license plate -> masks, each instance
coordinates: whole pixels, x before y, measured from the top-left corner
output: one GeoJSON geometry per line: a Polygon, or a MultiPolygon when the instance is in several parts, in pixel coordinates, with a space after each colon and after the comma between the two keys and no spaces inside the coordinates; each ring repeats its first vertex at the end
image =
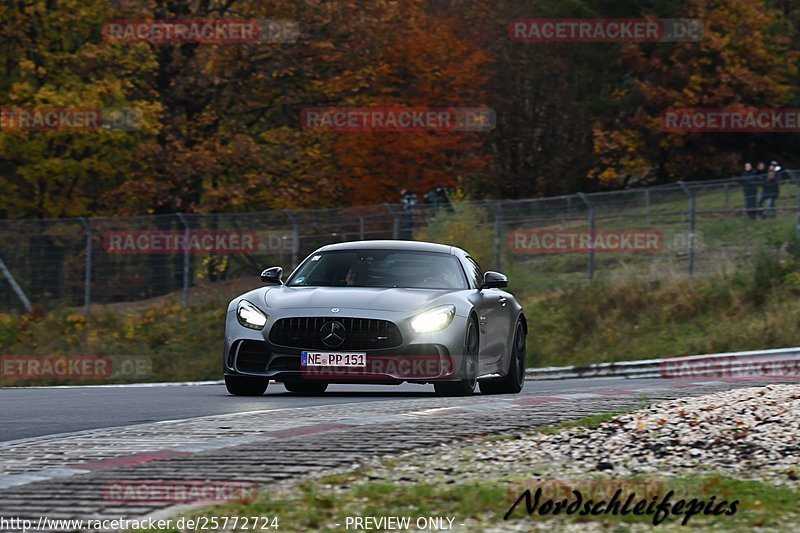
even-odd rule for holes
{"type": "Polygon", "coordinates": [[[308,367],[366,367],[366,353],[322,352],[309,352],[303,351],[301,354],[301,366],[308,367]]]}

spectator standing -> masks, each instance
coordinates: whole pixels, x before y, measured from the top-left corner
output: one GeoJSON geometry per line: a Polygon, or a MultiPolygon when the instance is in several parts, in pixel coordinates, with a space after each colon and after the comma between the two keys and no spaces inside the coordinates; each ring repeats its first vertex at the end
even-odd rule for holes
{"type": "MultiPolygon", "coordinates": [[[[757,161],[755,169],[754,183],[757,187],[761,187],[766,177],[767,170],[764,161],[757,161]]],[[[761,210],[758,206],[760,203],[760,199],[761,198],[757,199],[757,216],[761,216],[761,210]]]]}
{"type": "Polygon", "coordinates": [[[757,178],[755,170],[750,162],[746,162],[744,165],[744,171],[738,180],[743,189],[745,204],[745,210],[748,218],[755,220],[758,214],[757,203],[757,198],[758,194],[757,187],[757,178]]]}
{"type": "Polygon", "coordinates": [[[763,181],[762,192],[759,202],[759,206],[762,210],[762,218],[774,218],[776,215],[776,201],[779,195],[778,170],[780,167],[777,162],[773,160],[769,165],[766,176],[763,181]],[[766,203],[766,208],[763,207],[766,203]]]}
{"type": "Polygon", "coordinates": [[[428,191],[425,195],[425,202],[435,207],[436,209],[443,208],[452,213],[454,210],[449,198],[451,192],[441,185],[438,185],[435,189],[428,191]]]}
{"type": "Polygon", "coordinates": [[[438,186],[436,189],[436,194],[439,199],[439,203],[449,212],[454,212],[454,209],[451,203],[450,198],[452,197],[453,193],[452,189],[446,188],[442,186],[438,186]]]}
{"type": "Polygon", "coordinates": [[[401,200],[401,204],[404,211],[410,211],[416,208],[418,201],[417,194],[408,190],[404,188],[400,192],[401,200]]]}

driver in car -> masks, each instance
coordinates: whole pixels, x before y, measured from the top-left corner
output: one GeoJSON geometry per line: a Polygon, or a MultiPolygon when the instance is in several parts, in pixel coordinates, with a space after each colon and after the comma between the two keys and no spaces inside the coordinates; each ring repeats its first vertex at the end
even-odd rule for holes
{"type": "Polygon", "coordinates": [[[458,279],[455,273],[450,269],[446,267],[440,266],[435,273],[431,280],[434,285],[446,288],[455,288],[459,286],[458,279]]]}
{"type": "Polygon", "coordinates": [[[364,264],[359,263],[355,263],[351,265],[345,277],[346,285],[349,286],[363,286],[366,279],[366,268],[364,264]]]}

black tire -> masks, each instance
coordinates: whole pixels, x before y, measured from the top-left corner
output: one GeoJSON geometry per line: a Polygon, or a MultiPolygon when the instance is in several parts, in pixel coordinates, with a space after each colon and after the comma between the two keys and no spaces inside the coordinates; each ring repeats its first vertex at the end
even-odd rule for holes
{"type": "Polygon", "coordinates": [[[477,386],[477,370],[479,341],[477,324],[473,318],[468,323],[465,339],[462,376],[467,376],[458,381],[438,382],[434,383],[434,388],[437,395],[442,396],[464,396],[473,394],[477,386]]]}
{"type": "Polygon", "coordinates": [[[226,388],[230,394],[238,396],[259,396],[263,395],[267,388],[269,383],[269,379],[256,377],[244,376],[234,376],[224,375],[226,388]]]}
{"type": "Polygon", "coordinates": [[[285,381],[283,384],[287,391],[294,393],[311,394],[320,394],[324,393],[328,386],[328,383],[324,382],[310,381],[285,381]]]}
{"type": "Polygon", "coordinates": [[[520,392],[524,385],[526,365],[526,338],[525,327],[522,321],[518,321],[515,326],[514,337],[512,343],[512,351],[509,365],[509,369],[505,377],[498,380],[484,381],[480,383],[480,389],[483,394],[516,394],[520,392]]]}

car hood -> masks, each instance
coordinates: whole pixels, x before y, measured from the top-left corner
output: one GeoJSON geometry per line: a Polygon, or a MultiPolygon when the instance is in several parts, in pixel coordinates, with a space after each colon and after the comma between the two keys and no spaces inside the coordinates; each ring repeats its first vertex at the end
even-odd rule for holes
{"type": "Polygon", "coordinates": [[[266,292],[265,299],[268,308],[285,309],[312,308],[331,308],[410,312],[414,311],[426,304],[447,295],[450,291],[422,289],[392,288],[327,287],[284,287],[271,288],[266,292]]]}

